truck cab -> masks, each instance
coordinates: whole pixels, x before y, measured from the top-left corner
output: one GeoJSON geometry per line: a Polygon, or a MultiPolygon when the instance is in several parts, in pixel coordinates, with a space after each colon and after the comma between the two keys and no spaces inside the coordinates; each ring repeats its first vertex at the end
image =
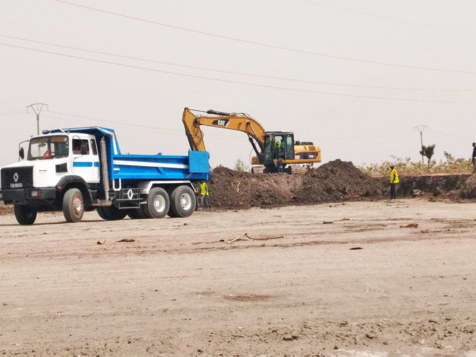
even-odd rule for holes
{"type": "Polygon", "coordinates": [[[21,148],[19,152],[20,162],[7,166],[1,170],[1,184],[2,198],[6,204],[29,204],[39,210],[47,209],[51,202],[56,199],[57,187],[65,177],[74,176],[92,186],[100,182],[98,153],[96,139],[93,135],[60,133],[62,134],[50,134],[33,137],[29,140],[27,149],[21,148]]]}
{"type": "Polygon", "coordinates": [[[19,162],[3,167],[1,173],[0,200],[15,206],[15,215],[19,224],[33,224],[39,211],[63,211],[67,222],[79,222],[85,211],[97,209],[100,216],[108,220],[121,219],[128,215],[132,218],[159,218],[168,214],[185,217],[192,213],[196,205],[192,182],[205,180],[209,178],[208,153],[202,156],[194,154],[187,156],[143,155],[121,155],[114,130],[100,127],[89,127],[85,128],[59,129],[44,131],[42,135],[32,137],[28,142],[28,146],[19,149],[19,162]],[[153,197],[149,197],[151,191],[155,192],[153,197]]]}

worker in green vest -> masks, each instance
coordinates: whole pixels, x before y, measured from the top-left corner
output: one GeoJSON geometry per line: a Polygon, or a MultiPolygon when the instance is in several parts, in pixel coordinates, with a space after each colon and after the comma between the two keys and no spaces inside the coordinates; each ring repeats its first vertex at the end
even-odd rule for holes
{"type": "Polygon", "coordinates": [[[275,158],[284,158],[283,144],[282,139],[281,137],[276,137],[274,143],[275,158]]]}
{"type": "Polygon", "coordinates": [[[399,182],[398,172],[397,171],[393,165],[389,167],[391,171],[390,174],[390,199],[396,199],[396,184],[400,183],[399,182]]]}
{"type": "Polygon", "coordinates": [[[201,206],[202,207],[210,208],[209,201],[209,192],[207,183],[205,181],[200,184],[201,206]]]}

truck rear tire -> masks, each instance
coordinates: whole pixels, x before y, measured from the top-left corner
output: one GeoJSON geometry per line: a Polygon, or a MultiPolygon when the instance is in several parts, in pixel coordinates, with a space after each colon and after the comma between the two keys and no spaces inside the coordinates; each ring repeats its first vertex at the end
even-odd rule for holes
{"type": "Polygon", "coordinates": [[[28,206],[24,205],[15,205],[14,208],[14,212],[17,222],[22,225],[31,225],[35,222],[37,215],[37,211],[28,206]]]}
{"type": "Polygon", "coordinates": [[[129,209],[127,215],[132,219],[143,219],[147,218],[143,212],[142,209],[129,209]]]}
{"type": "Polygon", "coordinates": [[[158,187],[151,189],[147,198],[147,203],[141,206],[142,211],[147,218],[162,218],[166,216],[169,210],[170,206],[170,200],[167,192],[162,188],[158,187]]]}
{"type": "Polygon", "coordinates": [[[105,220],[122,220],[127,215],[127,211],[125,210],[121,210],[114,206],[109,206],[107,207],[98,207],[97,210],[98,215],[105,220]]]}
{"type": "Polygon", "coordinates": [[[170,199],[170,206],[169,217],[179,217],[181,218],[191,216],[195,210],[196,204],[196,197],[194,191],[188,186],[183,185],[175,188],[172,192],[170,199]]]}
{"type": "Polygon", "coordinates": [[[83,196],[80,190],[76,188],[72,188],[67,190],[63,198],[63,213],[65,218],[67,222],[75,223],[81,221],[84,213],[84,201],[83,196]]]}

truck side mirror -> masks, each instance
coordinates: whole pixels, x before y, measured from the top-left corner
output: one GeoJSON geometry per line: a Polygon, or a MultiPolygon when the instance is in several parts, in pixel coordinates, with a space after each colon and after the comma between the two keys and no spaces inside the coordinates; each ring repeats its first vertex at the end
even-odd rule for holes
{"type": "Polygon", "coordinates": [[[20,158],[23,160],[25,156],[24,149],[25,148],[20,148],[19,153],[20,158]]]}

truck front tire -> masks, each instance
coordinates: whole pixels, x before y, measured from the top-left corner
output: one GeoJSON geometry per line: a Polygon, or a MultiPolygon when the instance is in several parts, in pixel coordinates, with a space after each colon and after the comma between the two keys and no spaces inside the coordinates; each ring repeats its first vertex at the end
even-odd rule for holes
{"type": "Polygon", "coordinates": [[[83,196],[80,190],[76,188],[72,188],[67,190],[63,198],[63,213],[65,218],[67,222],[72,222],[72,223],[81,221],[84,213],[84,201],[83,196]]]}
{"type": "Polygon", "coordinates": [[[194,213],[196,205],[196,197],[194,191],[188,186],[183,185],[175,188],[172,192],[170,199],[170,206],[169,217],[188,217],[194,213]]]}
{"type": "Polygon", "coordinates": [[[162,188],[156,187],[151,189],[147,198],[147,203],[141,206],[142,211],[147,218],[162,218],[166,216],[169,210],[170,206],[170,200],[167,192],[162,188]]]}
{"type": "Polygon", "coordinates": [[[28,206],[24,205],[15,205],[14,208],[14,212],[17,222],[22,225],[31,225],[35,222],[37,215],[37,211],[28,206]]]}

